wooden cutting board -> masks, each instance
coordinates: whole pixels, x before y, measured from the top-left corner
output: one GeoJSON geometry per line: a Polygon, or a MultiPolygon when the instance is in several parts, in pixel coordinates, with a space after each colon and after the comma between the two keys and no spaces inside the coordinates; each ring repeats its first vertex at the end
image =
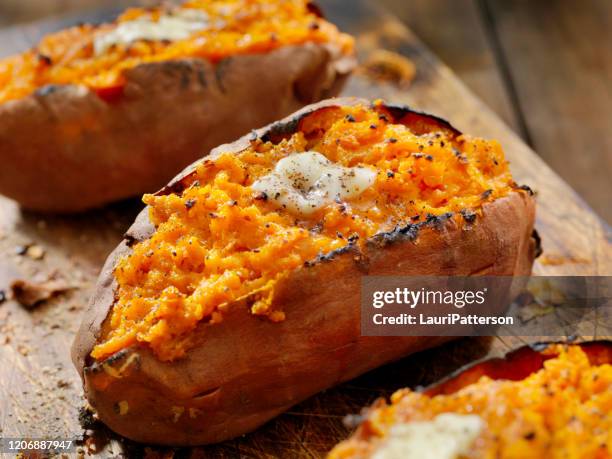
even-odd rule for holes
{"type": "MultiPolygon", "coordinates": [[[[70,361],[69,349],[97,274],[106,256],[117,243],[142,205],[138,200],[124,202],[95,212],[69,217],[44,216],[20,211],[14,202],[0,197],[0,289],[7,291],[9,283],[15,279],[44,281],[51,278],[52,286],[69,289],[31,311],[11,300],[0,303],[0,437],[39,438],[83,438],[84,432],[78,420],[79,409],[84,405],[79,378],[70,361]]],[[[348,83],[343,94],[374,98],[381,97],[397,103],[405,103],[450,119],[460,129],[475,135],[498,139],[503,145],[517,181],[531,186],[538,195],[537,228],[543,240],[544,255],[536,264],[534,273],[552,275],[612,275],[611,231],[567,185],[485,106],[399,22],[366,0],[328,0],[320,3],[328,16],[344,30],[356,36],[362,62],[369,59],[377,49],[392,50],[410,58],[416,65],[417,77],[409,87],[373,79],[361,70],[348,83]]],[[[83,447],[104,457],[126,454],[141,458],[145,453],[186,457],[319,457],[350,432],[341,422],[344,416],[401,387],[428,384],[464,364],[481,357],[502,353],[522,342],[521,338],[498,338],[463,339],[404,359],[313,397],[297,406],[252,434],[212,447],[176,450],[145,447],[121,440],[101,427],[94,429],[83,447]]],[[[107,19],[112,12],[102,11],[70,18],[56,19],[0,32],[0,55],[7,55],[29,47],[43,34],[81,20],[92,21],[107,19]]],[[[583,323],[580,328],[588,335],[596,335],[595,324],[583,323]]]]}

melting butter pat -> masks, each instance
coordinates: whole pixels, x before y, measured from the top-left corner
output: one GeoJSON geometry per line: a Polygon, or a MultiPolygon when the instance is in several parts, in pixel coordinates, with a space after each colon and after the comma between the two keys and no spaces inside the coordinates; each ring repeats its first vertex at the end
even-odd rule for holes
{"type": "Polygon", "coordinates": [[[439,415],[431,421],[421,422],[414,422],[398,424],[391,428],[387,439],[383,445],[372,455],[370,459],[455,459],[468,453],[469,449],[484,427],[484,421],[477,415],[462,415],[451,413],[444,413],[439,415]]]}
{"type": "Polygon", "coordinates": [[[344,201],[358,196],[375,182],[377,173],[373,170],[363,167],[345,167],[331,162],[322,154],[312,151],[291,154],[278,162],[273,171],[254,182],[251,188],[256,192],[265,194],[270,201],[274,202],[279,206],[299,215],[307,216],[328,204],[335,201],[344,201]]]}
{"type": "Polygon", "coordinates": [[[185,8],[177,9],[161,15],[157,21],[153,21],[149,16],[143,16],[131,21],[126,21],[118,24],[113,30],[99,35],[94,38],[93,46],[95,55],[103,54],[111,47],[117,45],[127,45],[138,40],[148,40],[157,41],[164,40],[175,41],[189,38],[195,32],[205,29],[209,26],[208,16],[203,11],[185,8]]]}

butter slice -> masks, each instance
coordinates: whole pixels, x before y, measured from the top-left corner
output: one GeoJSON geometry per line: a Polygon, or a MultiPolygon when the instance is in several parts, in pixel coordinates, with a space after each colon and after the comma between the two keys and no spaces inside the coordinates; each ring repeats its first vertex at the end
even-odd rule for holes
{"type": "Polygon", "coordinates": [[[292,154],[278,161],[273,171],[254,182],[252,188],[255,192],[264,193],[270,201],[300,216],[308,216],[325,206],[335,201],[342,202],[357,197],[375,182],[377,173],[373,170],[365,167],[345,167],[331,162],[323,155],[314,151],[309,151],[292,154]]]}
{"type": "Polygon", "coordinates": [[[478,415],[463,415],[452,413],[444,413],[439,415],[431,421],[403,423],[395,425],[390,429],[388,437],[384,444],[372,455],[370,459],[456,459],[460,456],[468,453],[469,449],[484,427],[484,421],[478,415]]]}
{"type": "Polygon", "coordinates": [[[140,17],[132,21],[126,21],[118,24],[113,30],[95,37],[93,42],[94,54],[98,56],[104,53],[114,45],[127,45],[138,40],[146,40],[159,41],[164,40],[175,41],[189,38],[195,32],[205,29],[209,26],[208,16],[203,11],[185,8],[175,10],[160,16],[157,22],[146,16],[140,17]]]}

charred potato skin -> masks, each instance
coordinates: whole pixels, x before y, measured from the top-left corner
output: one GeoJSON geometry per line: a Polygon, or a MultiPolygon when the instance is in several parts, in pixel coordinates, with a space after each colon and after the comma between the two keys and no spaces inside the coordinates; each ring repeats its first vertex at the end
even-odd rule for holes
{"type": "Polygon", "coordinates": [[[168,171],[178,171],[201,156],[201,152],[238,137],[252,129],[286,116],[304,105],[337,94],[355,65],[355,57],[342,53],[338,45],[308,43],[298,46],[286,46],[264,54],[239,55],[227,58],[214,65],[205,59],[192,58],[143,64],[124,72],[125,85],[96,92],[84,86],[70,85],[48,85],[23,98],[0,104],[0,193],[16,200],[26,209],[61,213],[82,211],[159,188],[169,179],[168,171]]]}
{"type": "MultiPolygon", "coordinates": [[[[121,244],[108,258],[73,347],[73,360],[83,379],[86,395],[102,421],[115,431],[133,440],[156,444],[190,445],[214,443],[251,431],[278,414],[315,393],[406,355],[436,345],[450,338],[426,337],[361,337],[360,329],[359,291],[361,275],[469,275],[473,274],[528,275],[537,251],[536,243],[532,236],[535,208],[534,197],[529,193],[518,189],[506,197],[484,205],[482,216],[467,226],[445,216],[375,236],[361,252],[354,246],[327,255],[304,266],[279,284],[275,300],[287,314],[284,322],[276,323],[253,316],[245,305],[236,304],[229,308],[220,324],[201,323],[194,332],[194,345],[185,358],[168,363],[159,362],[145,346],[132,346],[102,362],[93,362],[89,354],[99,338],[105,320],[112,307],[117,285],[112,273],[117,260],[130,252],[130,245],[147,238],[155,231],[148,217],[148,209],[143,210],[121,244]]],[[[358,99],[331,99],[305,108],[294,115],[257,131],[231,144],[219,146],[210,156],[243,150],[255,136],[272,141],[293,133],[308,114],[328,107],[366,103],[358,99]]],[[[442,120],[404,108],[391,107],[394,120],[407,119],[457,134],[456,130],[442,120]]],[[[184,180],[195,170],[192,164],[158,193],[181,192],[184,180]]]]}
{"type": "MultiPolygon", "coordinates": [[[[520,347],[507,353],[503,357],[490,358],[475,362],[457,370],[442,380],[424,389],[423,393],[431,397],[438,395],[446,395],[454,393],[469,385],[477,382],[483,375],[495,380],[501,379],[519,381],[543,368],[545,361],[555,356],[543,352],[553,344],[566,344],[557,342],[539,342],[520,347]]],[[[577,344],[586,354],[591,362],[597,365],[612,364],[612,341],[606,340],[595,340],[593,341],[585,341],[577,344]]],[[[566,343],[570,345],[575,343],[566,343]]]]}

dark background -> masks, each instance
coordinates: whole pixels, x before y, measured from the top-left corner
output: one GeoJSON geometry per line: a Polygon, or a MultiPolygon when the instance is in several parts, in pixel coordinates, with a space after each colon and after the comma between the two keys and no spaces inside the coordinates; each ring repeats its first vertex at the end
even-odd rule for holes
{"type": "MultiPolygon", "coordinates": [[[[607,222],[612,222],[612,72],[612,0],[377,0],[410,27],[458,76],[576,190],[607,222]]],[[[1,0],[0,5],[0,26],[10,26],[59,14],[110,5],[152,4],[151,0],[1,0]]],[[[348,9],[352,0],[346,0],[348,9]]]]}

